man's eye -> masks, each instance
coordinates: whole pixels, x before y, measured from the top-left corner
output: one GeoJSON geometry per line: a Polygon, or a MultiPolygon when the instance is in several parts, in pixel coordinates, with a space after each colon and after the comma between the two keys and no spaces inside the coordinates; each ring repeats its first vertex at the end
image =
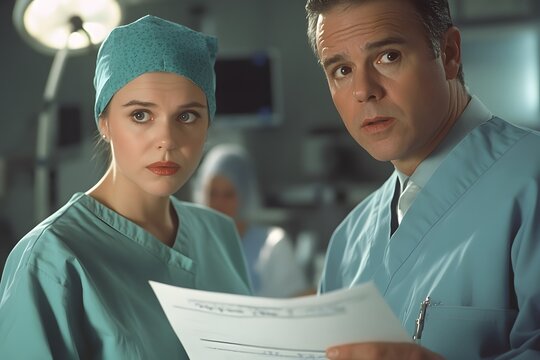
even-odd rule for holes
{"type": "Polygon", "coordinates": [[[180,115],[178,119],[182,122],[185,123],[193,123],[199,116],[197,113],[189,111],[188,111],[181,114],[180,115]]]}
{"type": "Polygon", "coordinates": [[[349,74],[350,74],[352,70],[351,67],[347,66],[340,66],[334,70],[333,73],[333,77],[337,79],[339,79],[343,78],[349,74]]]}
{"type": "Polygon", "coordinates": [[[132,118],[135,122],[142,123],[146,122],[150,120],[150,115],[148,112],[144,111],[137,111],[132,114],[132,118]]]}
{"type": "Polygon", "coordinates": [[[377,63],[382,64],[387,64],[392,63],[396,61],[400,58],[400,53],[396,51],[390,51],[386,52],[381,56],[377,62],[377,63]]]}

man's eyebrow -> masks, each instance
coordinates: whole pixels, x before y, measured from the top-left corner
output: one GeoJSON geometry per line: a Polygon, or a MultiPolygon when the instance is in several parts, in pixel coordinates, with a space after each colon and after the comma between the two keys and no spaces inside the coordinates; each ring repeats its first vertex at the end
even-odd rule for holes
{"type": "Polygon", "coordinates": [[[330,67],[334,64],[337,63],[341,62],[346,58],[341,54],[337,54],[332,56],[331,57],[320,60],[320,62],[323,68],[326,69],[330,67]]]}
{"type": "Polygon", "coordinates": [[[367,50],[371,50],[382,47],[395,44],[400,45],[406,43],[406,41],[404,38],[395,36],[396,37],[391,37],[385,38],[381,40],[373,42],[369,42],[363,47],[367,50]]]}
{"type": "MultiPolygon", "coordinates": [[[[376,41],[372,42],[368,42],[363,48],[366,50],[372,50],[376,49],[390,45],[400,45],[406,43],[405,39],[401,37],[389,37],[381,40],[376,41]]],[[[328,58],[320,60],[320,62],[324,69],[326,69],[336,63],[342,62],[346,59],[344,55],[340,54],[336,54],[328,58]]]]}

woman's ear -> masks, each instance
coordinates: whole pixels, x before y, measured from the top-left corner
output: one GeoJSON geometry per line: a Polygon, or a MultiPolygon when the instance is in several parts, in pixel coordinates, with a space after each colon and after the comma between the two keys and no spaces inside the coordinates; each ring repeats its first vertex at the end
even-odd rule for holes
{"type": "Polygon", "coordinates": [[[110,138],[109,133],[108,121],[106,117],[100,116],[98,121],[98,125],[99,131],[101,136],[104,141],[108,142],[110,138]]]}
{"type": "Polygon", "coordinates": [[[458,28],[452,25],[446,32],[443,37],[441,44],[441,56],[446,75],[446,79],[449,80],[456,79],[458,75],[461,63],[461,37],[460,32],[458,28]]]}

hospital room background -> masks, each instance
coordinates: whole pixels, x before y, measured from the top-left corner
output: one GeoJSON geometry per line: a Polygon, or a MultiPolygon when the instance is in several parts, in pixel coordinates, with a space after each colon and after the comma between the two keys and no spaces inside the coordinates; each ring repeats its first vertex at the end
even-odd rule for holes
{"type": "MultiPolygon", "coordinates": [[[[209,131],[207,148],[223,143],[238,143],[247,150],[256,167],[264,206],[253,215],[259,222],[281,226],[288,231],[295,245],[296,254],[314,285],[317,280],[326,246],[333,230],[348,211],[378,186],[393,170],[391,164],[374,161],[350,138],[333,106],[324,76],[307,42],[304,0],[119,0],[122,23],[130,22],[146,14],[151,14],[181,23],[218,37],[220,50],[216,65],[218,114],[209,131]]],[[[94,92],[92,82],[97,47],[68,53],[60,69],[55,96],[50,99],[45,94],[56,52],[45,51],[24,33],[21,16],[14,14],[15,3],[29,3],[31,0],[1,0],[0,5],[0,39],[2,46],[0,61],[1,114],[0,119],[0,267],[14,244],[49,213],[59,208],[74,192],[85,191],[99,179],[104,170],[104,158],[94,156],[96,132],[93,116],[94,92]],[[51,129],[44,138],[40,138],[39,121],[45,110],[51,129]],[[39,148],[48,141],[49,147],[44,157],[39,148]]],[[[540,0],[452,0],[451,4],[455,22],[461,28],[465,78],[471,92],[476,95],[496,114],[519,125],[540,130],[540,0]]],[[[175,195],[184,200],[192,200],[189,183],[175,195]]],[[[50,8],[62,0],[44,0],[50,8]]],[[[531,154],[529,161],[538,161],[539,154],[531,154]]]]}

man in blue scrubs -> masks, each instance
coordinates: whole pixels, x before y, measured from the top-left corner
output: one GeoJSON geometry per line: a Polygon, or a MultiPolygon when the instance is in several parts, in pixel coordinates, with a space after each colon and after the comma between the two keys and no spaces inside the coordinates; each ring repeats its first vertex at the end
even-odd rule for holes
{"type": "Polygon", "coordinates": [[[332,236],[319,290],[325,292],[373,281],[416,343],[366,343],[337,346],[327,350],[329,359],[480,359],[540,359],[540,162],[535,159],[540,153],[540,137],[538,133],[516,127],[490,113],[479,99],[469,94],[465,85],[461,63],[460,31],[452,25],[447,0],[387,0],[341,1],[307,0],[308,37],[325,73],[333,101],[348,131],[358,144],[379,161],[391,161],[396,170],[381,187],[352,210],[332,236]]]}

